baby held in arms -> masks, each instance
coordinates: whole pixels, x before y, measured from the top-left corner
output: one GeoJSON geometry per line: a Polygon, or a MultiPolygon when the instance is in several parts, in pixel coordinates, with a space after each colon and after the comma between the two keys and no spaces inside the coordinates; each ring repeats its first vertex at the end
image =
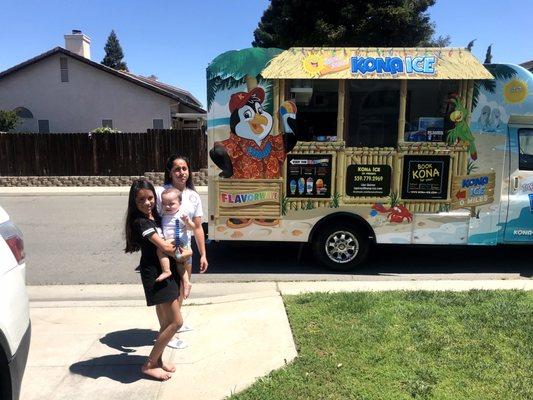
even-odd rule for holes
{"type": "MultiPolygon", "coordinates": [[[[175,188],[169,188],[164,191],[161,196],[162,210],[162,227],[165,240],[175,241],[176,249],[174,257],[177,262],[177,269],[183,284],[184,298],[188,298],[192,286],[189,279],[185,266],[191,262],[192,253],[189,236],[186,231],[194,229],[194,225],[187,214],[185,209],[180,211],[182,192],[175,188]]],[[[160,282],[172,276],[170,268],[170,260],[168,255],[158,249],[157,251],[162,271],[162,273],[157,277],[156,282],[160,282]]]]}

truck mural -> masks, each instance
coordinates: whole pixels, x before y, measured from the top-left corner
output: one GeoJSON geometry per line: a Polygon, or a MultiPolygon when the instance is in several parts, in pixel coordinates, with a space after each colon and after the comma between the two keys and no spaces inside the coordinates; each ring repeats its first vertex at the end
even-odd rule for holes
{"type": "Polygon", "coordinates": [[[372,243],[439,244],[470,244],[525,243],[533,241],[533,100],[528,88],[533,82],[532,74],[521,67],[509,65],[481,65],[466,49],[424,48],[340,48],[294,48],[284,51],[273,49],[249,49],[221,54],[208,68],[209,204],[209,235],[216,240],[252,240],[310,242],[317,257],[326,265],[336,269],[351,269],[363,261],[372,243]]]}

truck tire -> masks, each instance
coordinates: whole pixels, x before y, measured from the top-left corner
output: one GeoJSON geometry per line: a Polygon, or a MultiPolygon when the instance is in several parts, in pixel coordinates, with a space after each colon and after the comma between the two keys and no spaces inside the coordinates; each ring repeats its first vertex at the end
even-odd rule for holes
{"type": "Polygon", "coordinates": [[[352,271],[364,261],[369,253],[370,245],[370,241],[355,224],[347,223],[338,223],[331,226],[320,228],[316,236],[313,241],[313,250],[316,258],[323,264],[330,269],[337,271],[352,271]]]}

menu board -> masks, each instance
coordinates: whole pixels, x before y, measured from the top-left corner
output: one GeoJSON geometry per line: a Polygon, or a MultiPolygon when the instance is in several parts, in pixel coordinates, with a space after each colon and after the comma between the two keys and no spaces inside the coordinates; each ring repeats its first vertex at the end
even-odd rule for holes
{"type": "Polygon", "coordinates": [[[329,198],[331,195],[332,155],[289,154],[287,157],[287,168],[286,189],[287,197],[294,198],[305,198],[310,197],[329,198]]]}
{"type": "Polygon", "coordinates": [[[355,197],[366,196],[371,196],[384,197],[390,195],[391,179],[391,167],[388,165],[379,165],[356,164],[347,166],[346,183],[346,195],[355,197]]]}
{"type": "Polygon", "coordinates": [[[404,155],[402,190],[402,199],[421,199],[426,200],[439,199],[443,200],[448,198],[448,186],[449,166],[450,160],[449,156],[415,155],[404,155]]]}

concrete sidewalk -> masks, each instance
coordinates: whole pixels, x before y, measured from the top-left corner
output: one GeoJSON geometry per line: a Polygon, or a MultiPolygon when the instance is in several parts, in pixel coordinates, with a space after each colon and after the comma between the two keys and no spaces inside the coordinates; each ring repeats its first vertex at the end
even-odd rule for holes
{"type": "Polygon", "coordinates": [[[158,327],[154,309],[146,307],[140,285],[33,286],[28,288],[30,299],[32,330],[30,353],[22,387],[22,400],[45,399],[53,400],[136,399],[222,399],[249,386],[258,378],[292,361],[297,354],[281,295],[310,292],[409,290],[533,289],[533,279],[512,280],[468,281],[432,281],[266,282],[194,284],[192,297],[183,309],[184,320],[195,329],[179,335],[190,344],[185,350],[166,349],[164,358],[173,361],[178,368],[169,381],[162,383],[142,378],[139,370],[151,348],[158,327]]]}
{"type": "Polygon", "coordinates": [[[183,308],[184,319],[195,329],[180,335],[190,346],[179,351],[167,348],[163,357],[175,363],[178,370],[169,381],[162,383],[142,378],[139,370],[151,348],[158,327],[154,307],[146,307],[140,285],[70,286],[29,287],[32,327],[32,336],[30,352],[22,387],[21,400],[45,399],[49,400],[115,399],[221,399],[252,384],[257,378],[285,365],[296,357],[296,350],[280,294],[273,283],[262,283],[218,288],[195,284],[196,298],[183,308]]]}

